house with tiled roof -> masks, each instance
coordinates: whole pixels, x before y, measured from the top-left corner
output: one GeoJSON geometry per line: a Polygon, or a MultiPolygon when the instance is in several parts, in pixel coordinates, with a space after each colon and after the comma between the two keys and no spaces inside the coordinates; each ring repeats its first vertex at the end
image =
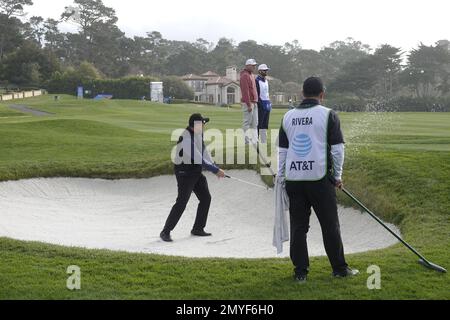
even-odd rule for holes
{"type": "Polygon", "coordinates": [[[236,66],[231,66],[226,69],[226,76],[221,76],[216,73],[209,71],[201,75],[189,74],[180,78],[184,81],[193,89],[195,96],[194,101],[214,104],[219,105],[226,104],[230,105],[231,104],[240,103],[241,97],[237,68],[236,66]]]}
{"type": "Polygon", "coordinates": [[[209,71],[201,75],[208,78],[212,77],[216,77],[220,76],[218,74],[211,71],[209,71]]]}

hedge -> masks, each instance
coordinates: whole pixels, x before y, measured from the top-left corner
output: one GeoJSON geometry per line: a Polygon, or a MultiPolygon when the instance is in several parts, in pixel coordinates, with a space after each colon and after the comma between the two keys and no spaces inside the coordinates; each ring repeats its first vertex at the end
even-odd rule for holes
{"type": "MultiPolygon", "coordinates": [[[[116,79],[83,79],[76,73],[65,72],[67,73],[55,73],[52,78],[47,84],[47,89],[51,94],[58,93],[63,93],[75,95],[78,87],[81,86],[90,93],[84,95],[88,98],[93,98],[99,94],[109,94],[118,99],[140,99],[143,97],[150,99],[150,83],[161,80],[151,77],[131,77],[116,79]]],[[[191,88],[178,77],[170,76],[172,77],[165,77],[160,81],[164,81],[164,96],[179,99],[183,99],[192,100],[194,97],[194,93],[191,88]]]]}
{"type": "Polygon", "coordinates": [[[365,100],[357,98],[341,96],[342,97],[334,97],[326,100],[325,103],[326,106],[338,111],[351,112],[359,112],[363,111],[368,112],[450,112],[450,97],[429,97],[423,98],[402,96],[389,99],[370,99],[365,100]]]}
{"type": "Polygon", "coordinates": [[[450,112],[450,97],[427,97],[423,98],[403,97],[398,97],[391,100],[385,102],[381,101],[376,105],[381,111],[416,112],[450,112]]]}
{"type": "Polygon", "coordinates": [[[82,86],[86,92],[87,89],[90,92],[84,96],[91,99],[99,94],[110,94],[117,99],[140,99],[145,96],[148,99],[150,95],[150,82],[157,81],[157,79],[150,77],[133,77],[117,79],[106,79],[84,80],[75,79],[64,74],[55,74],[52,79],[48,82],[47,87],[48,92],[52,94],[57,93],[63,93],[75,95],[78,86],[82,86]]]}

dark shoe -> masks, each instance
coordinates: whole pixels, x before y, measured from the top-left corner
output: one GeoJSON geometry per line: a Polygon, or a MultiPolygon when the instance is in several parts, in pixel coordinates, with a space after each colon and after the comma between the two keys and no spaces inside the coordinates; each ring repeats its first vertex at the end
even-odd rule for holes
{"type": "Polygon", "coordinates": [[[169,232],[162,231],[160,234],[160,238],[164,241],[167,242],[171,242],[173,241],[171,237],[169,232]]]}
{"type": "Polygon", "coordinates": [[[210,233],[208,233],[203,230],[192,230],[191,233],[192,235],[197,236],[204,237],[213,235],[210,233]]]}
{"type": "Polygon", "coordinates": [[[333,274],[334,277],[339,278],[350,277],[355,276],[359,274],[359,270],[349,268],[348,266],[344,271],[334,271],[333,274]]]}
{"type": "Polygon", "coordinates": [[[307,275],[305,274],[294,274],[294,281],[300,283],[305,283],[307,280],[307,275]]]}

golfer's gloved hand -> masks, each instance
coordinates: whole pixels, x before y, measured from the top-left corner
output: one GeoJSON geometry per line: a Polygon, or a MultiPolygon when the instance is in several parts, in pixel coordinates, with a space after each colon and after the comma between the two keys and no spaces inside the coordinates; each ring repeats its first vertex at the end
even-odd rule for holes
{"type": "Polygon", "coordinates": [[[217,177],[220,178],[225,178],[225,172],[221,169],[219,169],[219,170],[216,174],[217,177]]]}

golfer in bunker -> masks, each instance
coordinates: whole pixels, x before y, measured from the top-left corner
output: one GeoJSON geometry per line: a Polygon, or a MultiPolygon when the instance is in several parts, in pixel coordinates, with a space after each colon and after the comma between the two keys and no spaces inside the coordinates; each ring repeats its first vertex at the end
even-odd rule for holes
{"type": "Polygon", "coordinates": [[[219,178],[225,178],[225,172],[215,165],[209,153],[204,144],[203,135],[205,124],[209,122],[209,118],[205,118],[200,114],[192,114],[189,120],[189,125],[180,137],[177,144],[176,155],[174,160],[175,164],[174,169],[178,187],[178,196],[174,205],[171,210],[160,236],[163,241],[171,242],[172,240],[170,233],[175,227],[180,219],[193,192],[194,192],[199,201],[195,222],[191,232],[195,236],[211,236],[211,233],[205,232],[205,228],[211,201],[211,198],[206,177],[202,174],[202,170],[204,169],[213,173],[219,178]]]}
{"type": "Polygon", "coordinates": [[[344,140],[338,116],[335,112],[321,105],[324,98],[324,87],[320,78],[312,77],[304,81],[303,90],[304,101],[298,106],[286,113],[282,121],[279,137],[279,163],[277,183],[285,184],[286,190],[289,200],[290,226],[290,257],[295,267],[294,272],[294,279],[301,282],[305,281],[309,270],[309,261],[307,243],[307,236],[312,206],[316,214],[321,227],[325,249],[333,270],[333,276],[338,277],[344,277],[356,275],[359,271],[350,269],[345,260],[338,216],[335,187],[342,188],[342,175],[344,159],[344,140]]]}

